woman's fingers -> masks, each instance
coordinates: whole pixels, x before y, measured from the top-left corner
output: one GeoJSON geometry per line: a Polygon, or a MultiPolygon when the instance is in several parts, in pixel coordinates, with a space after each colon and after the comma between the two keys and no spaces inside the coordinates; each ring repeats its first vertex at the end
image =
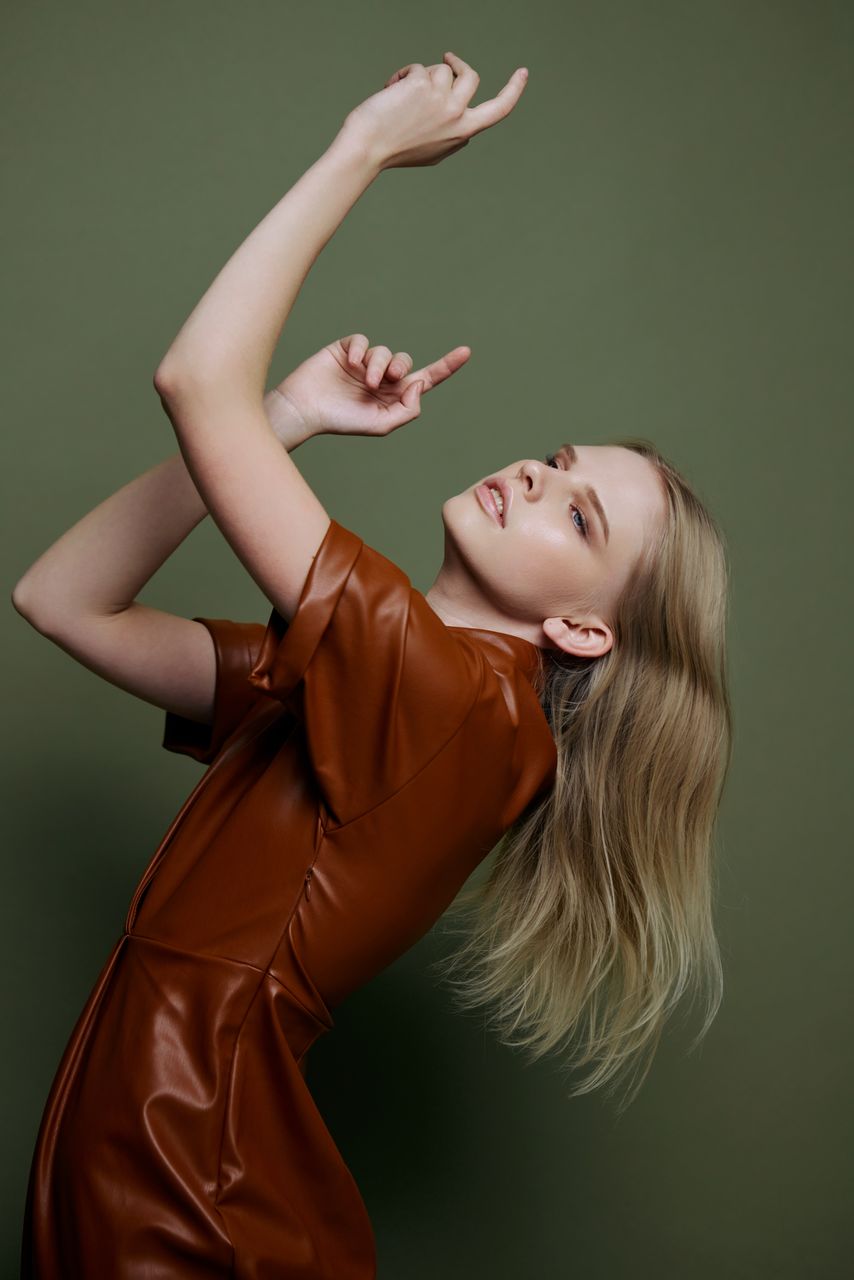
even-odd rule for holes
{"type": "Polygon", "coordinates": [[[392,84],[405,77],[413,71],[417,69],[424,70],[424,64],[415,62],[406,65],[400,68],[392,74],[386,82],[384,87],[388,87],[392,84]]]}
{"type": "MultiPolygon", "coordinates": [[[[365,334],[354,334],[340,340],[342,346],[347,353],[348,362],[351,367],[365,366],[365,383],[375,390],[385,378],[394,381],[404,378],[412,369],[414,362],[411,354],[405,351],[399,351],[393,354],[388,346],[378,344],[372,347],[365,334]]],[[[422,383],[422,391],[428,390],[445,380],[468,360],[472,349],[465,344],[452,349],[440,358],[411,375],[403,394],[419,379],[422,383]]]]}
{"type": "Polygon", "coordinates": [[[406,352],[396,352],[386,371],[386,377],[397,380],[402,377],[411,369],[414,362],[412,356],[406,352]]]}
{"type": "Polygon", "coordinates": [[[395,379],[402,377],[411,369],[413,362],[412,356],[407,352],[399,351],[393,355],[389,347],[382,345],[370,346],[368,337],[363,334],[353,334],[339,340],[347,356],[348,364],[353,368],[364,364],[366,368],[366,380],[370,386],[377,387],[384,377],[395,379]]]}
{"type": "Polygon", "coordinates": [[[413,381],[417,379],[423,380],[425,391],[429,390],[449,377],[467,361],[471,354],[471,348],[465,345],[461,345],[451,350],[438,360],[418,370],[412,375],[413,381]]]}
{"type": "MultiPolygon", "coordinates": [[[[469,134],[473,135],[493,125],[508,115],[520,98],[528,77],[527,67],[520,67],[511,76],[500,92],[493,98],[473,108],[467,109],[464,116],[469,134]]],[[[460,101],[461,105],[469,102],[479,84],[477,73],[462,59],[449,52],[444,55],[456,76],[452,92],[460,101]]]]}
{"type": "Polygon", "coordinates": [[[386,369],[392,357],[391,349],[387,346],[379,345],[369,349],[366,370],[366,382],[368,386],[374,388],[378,387],[383,378],[386,369]]]}
{"type": "Polygon", "coordinates": [[[472,67],[452,52],[445,52],[443,60],[451,69],[454,74],[453,93],[459,100],[461,105],[467,104],[473,96],[480,83],[480,76],[472,67]]]}
{"type": "Polygon", "coordinates": [[[397,404],[388,408],[386,412],[385,425],[390,430],[405,424],[420,414],[422,392],[425,388],[421,380],[416,380],[405,388],[397,404]]]}
{"type": "Polygon", "coordinates": [[[455,73],[446,60],[441,63],[429,65],[426,69],[432,81],[446,90],[450,90],[455,85],[455,73]]]}
{"type": "Polygon", "coordinates": [[[341,345],[347,354],[348,362],[351,367],[362,364],[366,352],[369,346],[369,341],[366,335],[357,333],[341,339],[341,345]]]}

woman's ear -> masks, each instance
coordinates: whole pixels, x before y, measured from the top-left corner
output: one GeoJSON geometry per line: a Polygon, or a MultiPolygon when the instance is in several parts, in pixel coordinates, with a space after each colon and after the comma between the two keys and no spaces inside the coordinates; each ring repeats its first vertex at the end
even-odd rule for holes
{"type": "Polygon", "coordinates": [[[593,658],[603,656],[613,647],[613,632],[599,617],[591,617],[583,622],[551,616],[543,621],[543,630],[555,647],[579,657],[593,658]]]}

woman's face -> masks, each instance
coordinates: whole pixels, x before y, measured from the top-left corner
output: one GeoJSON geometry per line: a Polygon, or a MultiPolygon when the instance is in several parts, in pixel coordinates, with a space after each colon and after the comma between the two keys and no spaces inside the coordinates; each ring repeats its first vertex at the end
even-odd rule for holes
{"type": "Polygon", "coordinates": [[[609,623],[613,607],[651,531],[667,516],[664,489],[653,463],[624,446],[560,445],[549,459],[523,459],[487,475],[442,504],[446,557],[435,582],[426,594],[431,605],[449,625],[482,627],[514,633],[545,647],[557,647],[582,656],[596,657],[609,650],[614,640],[609,623]],[[499,480],[505,492],[503,513],[498,520],[483,482],[499,480]]]}

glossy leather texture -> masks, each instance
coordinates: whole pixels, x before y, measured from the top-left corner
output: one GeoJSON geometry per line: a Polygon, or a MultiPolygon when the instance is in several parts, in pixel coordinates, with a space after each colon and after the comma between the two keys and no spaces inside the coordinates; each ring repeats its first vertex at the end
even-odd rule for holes
{"type": "Polygon", "coordinates": [[[333,519],[314,560],[290,625],[274,609],[267,624],[200,618],[213,637],[218,668],[213,723],[205,726],[167,712],[162,746],[209,766],[168,828],[134,894],[121,933],[73,1030],[47,1099],[29,1176],[21,1276],[41,1280],[213,1280],[373,1280],[376,1244],[364,1201],[312,1098],[301,1068],[310,1045],[333,1026],[332,1009],[413,945],[432,926],[509,825],[554,778],[557,752],[532,681],[540,655],[531,642],[498,632],[446,626],[395,564],[333,519]]]}

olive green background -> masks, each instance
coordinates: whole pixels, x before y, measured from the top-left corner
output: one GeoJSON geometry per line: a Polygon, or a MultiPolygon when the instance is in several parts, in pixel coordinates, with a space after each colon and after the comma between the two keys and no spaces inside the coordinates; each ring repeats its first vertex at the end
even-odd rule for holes
{"type": "MultiPolygon", "coordinates": [[[[437,62],[450,47],[482,75],[476,102],[494,95],[517,65],[530,67],[530,82],[514,114],[436,167],[386,172],[366,193],[312,269],[283,335],[270,378],[354,329],[424,362],[463,341],[474,350],[468,366],[426,398],[420,418],[384,440],[318,438],[293,456],[331,513],[428,588],[442,558],[441,502],[485,473],[566,440],[594,444],[624,433],[650,436],[696,485],[725,527],[733,573],[729,655],[736,720],[734,760],[721,817],[718,923],[727,986],[722,1010],[698,1053],[685,1054],[696,1020],[672,1025],[637,1102],[620,1118],[599,1094],[571,1100],[553,1062],[530,1066],[460,1011],[428,966],[453,945],[442,926],[336,1012],[336,1029],[313,1049],[309,1080],[376,1225],[380,1280],[564,1278],[595,1280],[842,1277],[850,1267],[852,1147],[850,666],[853,9],[843,2],[430,4],[194,3],[8,5],[2,61],[5,206],[3,318],[4,578],[8,594],[30,563],[89,508],[177,447],[151,378],[172,336],[233,249],[330,142],[346,113],[406,61],[437,62]]],[[[66,1039],[119,931],[137,879],[200,769],[160,749],[163,713],[100,680],[28,626],[8,599],[4,622],[4,1125],[0,1275],[16,1275],[24,1190],[39,1118],[66,1039]]],[[[269,605],[208,519],[139,596],[176,613],[266,620],[269,605]]]]}

